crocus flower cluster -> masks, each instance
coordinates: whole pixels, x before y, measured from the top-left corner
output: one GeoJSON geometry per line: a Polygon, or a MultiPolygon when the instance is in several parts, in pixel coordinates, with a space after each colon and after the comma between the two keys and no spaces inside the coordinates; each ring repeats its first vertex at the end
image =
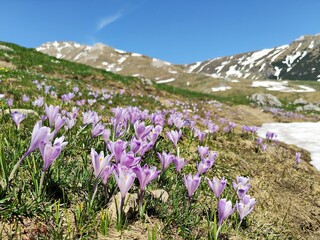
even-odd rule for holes
{"type": "Polygon", "coordinates": [[[277,137],[276,133],[268,131],[267,130],[266,137],[267,139],[273,141],[275,141],[277,137]]]}
{"type": "Polygon", "coordinates": [[[245,195],[240,201],[240,202],[236,204],[236,207],[240,217],[240,221],[239,225],[240,225],[244,218],[253,210],[256,203],[256,200],[254,198],[250,198],[250,196],[249,195],[245,195]]]}
{"type": "Polygon", "coordinates": [[[236,192],[239,199],[240,200],[242,199],[250,188],[251,187],[249,182],[249,178],[240,176],[241,177],[237,176],[236,179],[236,181],[232,183],[232,186],[233,188],[236,192]]]}
{"type": "Polygon", "coordinates": [[[209,153],[209,148],[207,147],[198,146],[198,152],[200,156],[201,161],[198,163],[197,164],[197,173],[196,173],[198,176],[208,171],[213,165],[215,161],[218,156],[218,153],[216,152],[210,151],[209,153]]]}
{"type": "Polygon", "coordinates": [[[56,138],[53,144],[49,141],[50,142],[46,142],[44,138],[44,140],[40,142],[39,146],[40,152],[44,162],[43,171],[44,172],[46,172],[50,166],[59,156],[61,152],[67,144],[67,142],[64,142],[64,138],[63,136],[59,138],[56,138]]]}
{"type": "Polygon", "coordinates": [[[245,133],[249,133],[253,134],[256,133],[259,128],[255,126],[244,126],[246,125],[242,126],[242,132],[245,133]]]}

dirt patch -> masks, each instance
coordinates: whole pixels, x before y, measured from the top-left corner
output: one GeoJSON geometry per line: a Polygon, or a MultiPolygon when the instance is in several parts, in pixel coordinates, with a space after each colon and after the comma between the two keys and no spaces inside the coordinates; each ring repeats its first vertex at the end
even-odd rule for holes
{"type": "Polygon", "coordinates": [[[10,69],[14,69],[17,67],[15,65],[10,62],[5,62],[7,61],[0,60],[0,67],[2,67],[10,69]]]}

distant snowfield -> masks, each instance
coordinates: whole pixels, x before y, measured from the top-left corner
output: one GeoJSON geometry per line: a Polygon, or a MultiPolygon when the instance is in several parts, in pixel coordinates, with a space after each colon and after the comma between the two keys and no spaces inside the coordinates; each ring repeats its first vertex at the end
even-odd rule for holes
{"type": "Polygon", "coordinates": [[[298,85],[299,89],[297,89],[290,87],[286,86],[288,85],[288,81],[253,81],[251,87],[263,87],[267,89],[268,90],[272,91],[289,92],[315,92],[315,88],[314,90],[313,88],[301,85],[298,85]]]}
{"type": "Polygon", "coordinates": [[[210,89],[214,92],[221,91],[225,91],[229,89],[231,89],[231,87],[227,86],[220,86],[222,87],[212,88],[210,89]]]}
{"type": "MultiPolygon", "coordinates": [[[[310,162],[316,169],[320,170],[320,122],[296,122],[292,123],[266,123],[262,125],[259,129],[257,133],[259,136],[265,138],[266,132],[269,131],[273,132],[277,134],[277,139],[288,144],[293,144],[310,152],[312,161],[310,162]]],[[[294,162],[295,160],[293,157],[292,161],[294,162]]],[[[304,158],[302,155],[302,159],[304,158]]]]}
{"type": "Polygon", "coordinates": [[[155,83],[159,84],[162,83],[166,83],[175,81],[175,78],[169,78],[171,79],[160,80],[155,83]]]}

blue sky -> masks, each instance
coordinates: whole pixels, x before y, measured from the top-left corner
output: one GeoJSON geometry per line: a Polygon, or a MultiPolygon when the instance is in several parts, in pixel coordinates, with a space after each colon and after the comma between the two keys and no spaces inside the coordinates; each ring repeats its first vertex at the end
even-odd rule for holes
{"type": "Polygon", "coordinates": [[[135,52],[175,63],[190,63],[216,57],[256,50],[287,44],[302,35],[320,33],[320,0],[173,0],[15,0],[6,0],[1,3],[0,26],[0,41],[12,42],[27,47],[36,47],[47,41],[72,41],[91,45],[98,42],[126,51],[135,52]]]}

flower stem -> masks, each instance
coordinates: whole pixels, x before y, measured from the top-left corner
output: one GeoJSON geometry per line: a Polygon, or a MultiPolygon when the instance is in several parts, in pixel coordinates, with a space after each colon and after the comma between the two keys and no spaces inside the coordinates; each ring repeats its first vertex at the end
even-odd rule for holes
{"type": "Polygon", "coordinates": [[[11,182],[14,177],[15,173],[20,165],[27,155],[25,153],[21,158],[14,166],[14,167],[9,176],[9,182],[11,182]]]}
{"type": "Polygon", "coordinates": [[[42,171],[40,182],[38,193],[38,196],[42,195],[41,194],[42,189],[45,175],[46,172],[44,171],[42,171]]]}
{"type": "Polygon", "coordinates": [[[140,217],[142,218],[144,214],[143,207],[143,202],[144,190],[141,189],[139,199],[139,209],[140,217]]]}
{"type": "Polygon", "coordinates": [[[92,198],[90,202],[90,209],[92,207],[94,199],[96,195],[98,187],[98,180],[95,185],[94,194],[93,192],[92,198]]]}

